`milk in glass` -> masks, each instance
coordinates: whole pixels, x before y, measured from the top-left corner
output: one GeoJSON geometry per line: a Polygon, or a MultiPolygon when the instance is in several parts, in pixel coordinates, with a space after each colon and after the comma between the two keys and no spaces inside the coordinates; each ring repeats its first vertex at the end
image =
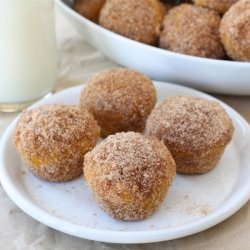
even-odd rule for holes
{"type": "Polygon", "coordinates": [[[23,108],[32,102],[52,92],[56,82],[57,74],[57,61],[54,18],[54,4],[53,0],[0,0],[0,111],[13,111],[23,108]]]}

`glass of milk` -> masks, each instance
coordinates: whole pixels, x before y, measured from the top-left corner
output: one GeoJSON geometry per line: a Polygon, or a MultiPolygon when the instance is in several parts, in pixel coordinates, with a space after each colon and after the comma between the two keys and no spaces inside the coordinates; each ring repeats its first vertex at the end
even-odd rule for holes
{"type": "Polygon", "coordinates": [[[54,10],[54,4],[53,0],[0,0],[0,90],[0,111],[9,112],[21,110],[28,106],[35,101],[52,93],[57,79],[57,53],[55,33],[54,10]]]}

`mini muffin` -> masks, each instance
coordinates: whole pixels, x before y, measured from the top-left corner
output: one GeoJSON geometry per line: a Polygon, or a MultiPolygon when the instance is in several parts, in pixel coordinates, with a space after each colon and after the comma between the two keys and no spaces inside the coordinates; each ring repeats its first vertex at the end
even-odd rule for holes
{"type": "Polygon", "coordinates": [[[229,57],[230,57],[234,60],[239,61],[245,61],[250,62],[250,4],[250,0],[240,0],[232,6],[224,15],[221,21],[220,28],[220,36],[223,44],[229,57]]]}
{"type": "Polygon", "coordinates": [[[108,137],[91,151],[85,155],[84,164],[84,172],[86,180],[91,190],[97,204],[108,214],[112,217],[119,220],[142,220],[148,217],[157,210],[163,201],[174,178],[176,170],[175,163],[170,153],[163,143],[156,138],[148,138],[140,133],[130,132],[122,132],[108,137]]]}
{"type": "Polygon", "coordinates": [[[122,68],[116,68],[112,69],[108,69],[98,73],[88,80],[81,92],[80,97],[80,106],[87,109],[91,112],[101,128],[101,135],[104,137],[117,132],[124,132],[129,131],[142,132],[145,127],[146,120],[151,111],[154,107],[156,102],[156,90],[151,80],[144,75],[134,70],[122,68]]]}
{"type": "Polygon", "coordinates": [[[105,2],[105,0],[74,0],[73,7],[74,10],[86,18],[97,23],[98,23],[99,15],[100,12],[105,2]]]}
{"type": "Polygon", "coordinates": [[[14,132],[13,139],[14,144],[20,156],[31,172],[37,177],[47,181],[58,182],[68,181],[74,179],[82,173],[82,166],[85,154],[89,151],[96,145],[99,135],[100,129],[93,117],[87,110],[81,109],[77,106],[61,104],[45,104],[32,109],[23,111],[19,119],[14,132]]]}
{"type": "Polygon", "coordinates": [[[176,163],[177,172],[184,174],[200,174],[205,173],[213,169],[219,161],[226,147],[232,139],[234,128],[230,117],[218,102],[196,97],[182,96],[175,96],[166,99],[157,107],[153,110],[148,119],[146,126],[146,134],[157,138],[163,141],[171,153],[176,163]]]}
{"type": "Polygon", "coordinates": [[[193,2],[197,5],[203,6],[216,11],[222,14],[224,14],[234,3],[238,1],[239,0],[193,0],[193,2]]]}
{"type": "Polygon", "coordinates": [[[103,27],[116,33],[139,42],[151,45],[155,44],[157,40],[160,30],[162,19],[165,12],[163,7],[161,3],[157,0],[138,0],[134,1],[122,0],[107,0],[102,9],[100,13],[99,24],[103,27]]]}
{"type": "Polygon", "coordinates": [[[162,32],[160,33],[159,46],[160,48],[184,54],[206,58],[221,59],[225,54],[223,46],[220,40],[219,29],[221,18],[218,13],[212,10],[199,6],[184,3],[169,10],[167,14],[165,15],[162,26],[162,32]]]}

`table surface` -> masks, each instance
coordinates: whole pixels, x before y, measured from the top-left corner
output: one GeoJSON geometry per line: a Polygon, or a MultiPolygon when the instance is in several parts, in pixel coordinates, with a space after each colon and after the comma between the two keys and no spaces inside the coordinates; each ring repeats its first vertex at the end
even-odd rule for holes
{"type": "MultiPolygon", "coordinates": [[[[156,243],[131,245],[129,244],[117,244],[105,243],[83,239],[68,235],[50,228],[37,221],[30,217],[17,207],[7,195],[0,184],[0,249],[59,249],[61,250],[76,249],[93,250],[91,249],[114,250],[150,250],[173,249],[177,250],[186,249],[198,250],[215,249],[238,249],[236,250],[250,249],[250,201],[231,217],[219,224],[209,229],[193,235],[179,239],[156,243]]],[[[117,67],[120,66],[111,61],[100,52],[96,50],[84,41],[83,39],[65,19],[56,8],[56,26],[59,60],[59,73],[55,91],[56,92],[66,88],[82,84],[90,77],[97,72],[107,68],[117,67]]],[[[250,123],[250,96],[238,96],[212,95],[228,104],[243,116],[250,123]]],[[[19,113],[0,113],[0,139],[9,124],[19,113]]]]}

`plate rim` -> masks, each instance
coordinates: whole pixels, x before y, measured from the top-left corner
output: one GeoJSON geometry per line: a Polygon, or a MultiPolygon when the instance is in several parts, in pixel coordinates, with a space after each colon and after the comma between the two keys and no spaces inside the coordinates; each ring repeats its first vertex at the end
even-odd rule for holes
{"type": "MultiPolygon", "coordinates": [[[[115,231],[102,229],[90,228],[85,226],[81,226],[58,218],[36,206],[34,204],[22,197],[19,197],[15,190],[14,183],[9,183],[7,173],[4,166],[5,150],[5,146],[9,143],[11,138],[10,136],[20,115],[19,114],[6,129],[0,141],[0,180],[4,189],[13,202],[31,217],[40,222],[59,231],[75,236],[86,239],[112,243],[125,243],[129,244],[142,243],[148,243],[164,241],[179,238],[197,233],[209,228],[221,222],[231,216],[243,206],[250,199],[250,183],[246,183],[244,191],[237,198],[237,204],[234,204],[233,209],[230,209],[226,206],[222,204],[220,208],[220,218],[218,218],[218,212],[213,212],[199,219],[183,225],[164,229],[158,229],[147,231],[115,231]],[[142,238],[137,241],[137,237],[142,238]],[[133,234],[131,238],[131,233],[133,234]]],[[[250,127],[246,120],[237,112],[225,103],[209,95],[197,90],[187,87],[169,83],[157,81],[153,81],[157,86],[157,84],[168,87],[180,89],[214,100],[218,101],[238,119],[240,119],[246,130],[250,135],[250,127]]],[[[83,87],[83,85],[68,88],[58,92],[46,99],[42,99],[28,108],[32,108],[47,101],[50,102],[51,97],[56,96],[60,96],[70,91],[76,91],[83,87]]]]}

